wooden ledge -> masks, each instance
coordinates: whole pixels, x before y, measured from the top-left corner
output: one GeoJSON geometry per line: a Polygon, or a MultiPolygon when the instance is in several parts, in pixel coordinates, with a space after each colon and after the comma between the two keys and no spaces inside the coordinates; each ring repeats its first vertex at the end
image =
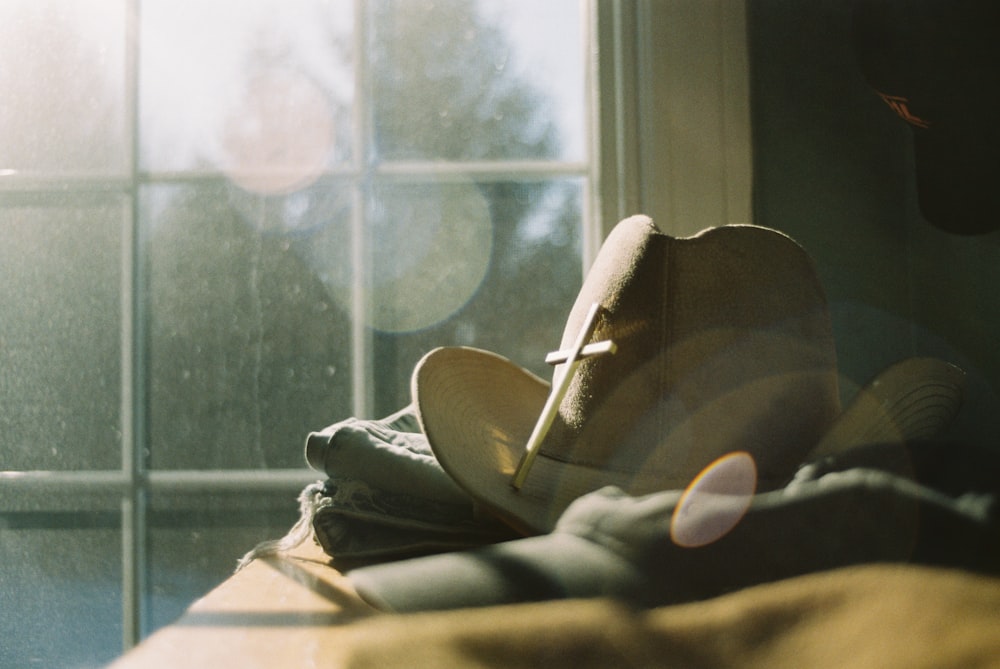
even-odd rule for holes
{"type": "Polygon", "coordinates": [[[328,665],[339,653],[337,640],[345,623],[376,615],[377,611],[358,597],[348,579],[331,566],[329,559],[317,545],[309,543],[285,556],[255,560],[196,602],[173,624],[159,630],[112,664],[109,669],[152,669],[239,666],[243,668],[317,666],[328,665]]]}

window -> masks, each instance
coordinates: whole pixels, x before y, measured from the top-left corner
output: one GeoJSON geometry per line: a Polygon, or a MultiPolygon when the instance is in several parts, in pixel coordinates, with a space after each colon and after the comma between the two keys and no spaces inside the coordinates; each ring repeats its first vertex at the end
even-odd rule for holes
{"type": "Polygon", "coordinates": [[[498,351],[544,375],[542,359],[557,340],[599,230],[594,6],[590,2],[518,0],[188,0],[17,0],[0,4],[0,55],[15,66],[0,69],[0,371],[0,527],[0,591],[9,605],[0,610],[0,657],[16,666],[94,666],[161,626],[230,573],[238,557],[260,540],[281,535],[295,519],[294,495],[317,474],[304,469],[302,446],[306,432],[352,415],[383,416],[408,402],[408,376],[416,360],[433,346],[462,343],[498,351]]]}
{"type": "Polygon", "coordinates": [[[655,214],[664,230],[681,236],[706,225],[749,221],[749,152],[743,3],[594,0],[292,0],[10,0],[0,4],[0,57],[0,116],[0,589],[8,606],[0,608],[0,658],[18,666],[99,665],[163,624],[230,573],[238,556],[262,539],[281,535],[295,519],[294,495],[318,475],[303,468],[304,433],[350,415],[382,416],[408,401],[408,376],[417,358],[434,345],[469,344],[501,352],[543,374],[542,357],[556,340],[586,264],[608,224],[638,210],[655,214]]]}

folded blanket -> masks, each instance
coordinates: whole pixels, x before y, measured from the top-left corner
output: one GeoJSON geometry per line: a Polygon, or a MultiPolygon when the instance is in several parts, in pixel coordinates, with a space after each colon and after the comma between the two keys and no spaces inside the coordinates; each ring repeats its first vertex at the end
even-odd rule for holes
{"type": "Polygon", "coordinates": [[[470,499],[460,503],[448,503],[414,494],[402,494],[374,487],[359,479],[335,478],[312,490],[317,502],[312,523],[316,538],[326,553],[341,561],[354,560],[366,561],[395,559],[400,557],[470,548],[511,538],[514,534],[510,529],[492,518],[478,516],[470,499]]]}
{"type": "Polygon", "coordinates": [[[421,500],[429,500],[457,506],[469,506],[470,498],[448,475],[438,462],[421,430],[412,405],[380,420],[366,420],[350,418],[309,434],[306,440],[305,459],[312,468],[325,473],[332,478],[358,480],[367,483],[371,488],[388,491],[421,500]]]}
{"type": "Polygon", "coordinates": [[[299,497],[300,519],[284,538],[260,544],[240,560],[240,568],[256,558],[288,551],[304,542],[312,533],[327,554],[343,563],[382,561],[474,547],[516,537],[516,533],[494,517],[479,513],[474,501],[446,474],[434,456],[411,407],[407,407],[381,420],[346,419],[307,436],[305,452],[307,463],[330,478],[307,486],[299,497]]]}

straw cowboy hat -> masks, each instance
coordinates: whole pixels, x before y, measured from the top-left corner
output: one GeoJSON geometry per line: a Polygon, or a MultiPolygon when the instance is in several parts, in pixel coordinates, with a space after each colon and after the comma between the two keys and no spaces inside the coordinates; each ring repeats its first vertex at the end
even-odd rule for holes
{"type": "Polygon", "coordinates": [[[606,239],[569,314],[559,350],[549,356],[556,365],[551,384],[496,353],[465,347],[435,348],[418,363],[412,375],[412,394],[419,423],[443,469],[483,507],[525,534],[547,533],[574,499],[610,484],[633,496],[686,487],[706,466],[727,453],[743,450],[753,458],[760,492],[782,487],[813,452],[832,453],[864,439],[882,439],[897,430],[907,439],[938,429],[957,410],[962,372],[938,360],[919,359],[893,371],[879,387],[894,396],[841,411],[835,350],[827,302],[810,257],[795,241],[780,232],[748,224],[711,228],[689,238],[673,238],[660,232],[649,217],[635,216],[620,222],[606,239]],[[895,394],[908,398],[894,409],[895,394]]]}

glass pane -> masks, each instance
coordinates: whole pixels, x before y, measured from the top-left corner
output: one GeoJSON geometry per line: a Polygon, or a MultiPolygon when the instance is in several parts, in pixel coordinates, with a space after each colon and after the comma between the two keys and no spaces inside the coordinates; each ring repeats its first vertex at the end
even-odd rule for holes
{"type": "Polygon", "coordinates": [[[151,621],[147,633],[175,621],[191,603],[232,575],[238,559],[260,542],[283,536],[297,519],[296,490],[286,494],[260,493],[252,495],[208,495],[156,496],[152,503],[150,539],[151,584],[150,603],[151,621]]]}
{"type": "Polygon", "coordinates": [[[327,424],[351,405],[350,354],[350,319],[343,306],[331,297],[324,283],[324,268],[316,265],[316,239],[325,234],[337,238],[350,220],[343,189],[330,183],[285,197],[264,198],[220,182],[214,185],[149,187],[143,191],[142,214],[150,252],[150,421],[152,466],[162,468],[304,467],[303,446],[307,432],[327,424]]]}
{"type": "Polygon", "coordinates": [[[60,203],[15,206],[0,209],[0,327],[0,432],[5,436],[0,469],[103,469],[120,467],[120,344],[122,240],[124,205],[116,202],[84,202],[68,199],[60,203]]]}
{"type": "Polygon", "coordinates": [[[403,0],[379,0],[374,3],[375,40],[372,48],[373,108],[378,157],[388,160],[446,159],[453,160],[539,159],[580,160],[585,156],[585,75],[582,4],[574,0],[538,2],[534,0],[453,0],[432,3],[403,0]]]}
{"type": "Polygon", "coordinates": [[[0,80],[0,176],[21,173],[48,175],[69,173],[120,174],[127,170],[129,154],[125,118],[125,2],[121,0],[96,0],[84,4],[75,0],[6,0],[0,6],[0,80]]]}
{"type": "Polygon", "coordinates": [[[122,652],[122,604],[119,518],[118,513],[38,512],[6,514],[0,518],[5,525],[0,548],[0,655],[4,667],[102,667],[122,652]]]}
{"type": "Polygon", "coordinates": [[[581,178],[540,182],[480,182],[413,185],[389,184],[376,189],[370,265],[374,362],[378,415],[385,415],[409,403],[409,376],[416,361],[431,348],[446,345],[466,345],[493,350],[547,378],[552,372],[544,363],[545,354],[559,345],[566,318],[581,286],[580,229],[583,190],[581,178]]]}
{"type": "Polygon", "coordinates": [[[235,4],[229,0],[210,0],[178,3],[174,0],[152,0],[142,3],[141,28],[141,166],[148,171],[221,170],[247,190],[269,194],[293,191],[313,182],[324,168],[351,157],[351,109],[354,91],[352,46],[353,4],[350,0],[303,0],[291,3],[281,0],[254,0],[235,4]]]}

